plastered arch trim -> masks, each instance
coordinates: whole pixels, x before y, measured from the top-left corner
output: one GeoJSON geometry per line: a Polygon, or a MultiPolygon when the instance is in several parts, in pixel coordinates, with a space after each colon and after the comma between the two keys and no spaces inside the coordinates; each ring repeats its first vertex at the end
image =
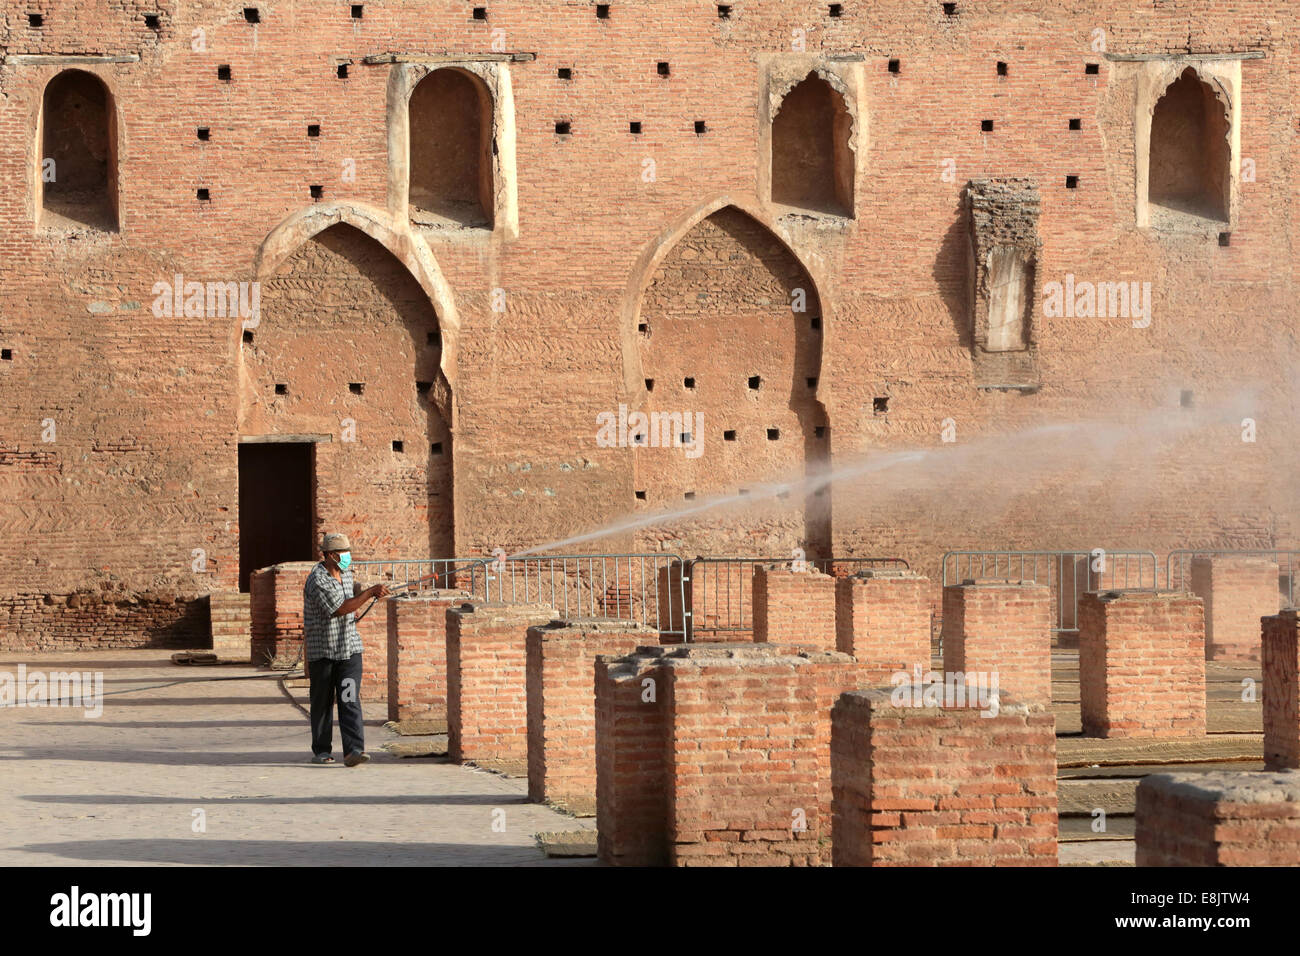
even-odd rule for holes
{"type": "MultiPolygon", "coordinates": [[[[792,242],[788,233],[768,216],[756,200],[724,194],[712,199],[673,220],[643,248],[631,271],[620,308],[620,342],[623,364],[624,393],[630,404],[643,405],[647,399],[637,331],[644,294],[663,261],[682,238],[701,221],[722,209],[733,207],[756,221],[780,241],[799,263],[812,281],[814,292],[821,306],[822,326],[822,355],[832,327],[833,306],[827,293],[826,271],[819,257],[802,255],[792,242]]],[[[820,394],[813,397],[821,405],[820,394]]],[[[818,392],[821,387],[819,375],[818,392]]]]}
{"type": "MultiPolygon", "coordinates": [[[[438,317],[442,346],[439,374],[430,396],[453,435],[457,422],[455,395],[459,332],[459,320],[452,291],[427,245],[412,234],[405,221],[395,224],[387,213],[377,207],[356,203],[314,204],[291,215],[276,226],[261,243],[254,259],[254,278],[260,282],[271,278],[291,254],[316,235],[333,225],[346,224],[370,237],[394,255],[413,276],[427,295],[438,317]]],[[[233,345],[236,360],[242,361],[242,324],[241,320],[234,328],[233,345]]]]}
{"type": "Polygon", "coordinates": [[[859,116],[853,91],[838,73],[821,66],[812,66],[802,76],[796,77],[787,76],[769,89],[768,124],[774,123],[786,98],[792,90],[804,82],[812,75],[824,81],[841,97],[845,111],[850,121],[848,147],[856,156],[858,149],[859,116]]]}

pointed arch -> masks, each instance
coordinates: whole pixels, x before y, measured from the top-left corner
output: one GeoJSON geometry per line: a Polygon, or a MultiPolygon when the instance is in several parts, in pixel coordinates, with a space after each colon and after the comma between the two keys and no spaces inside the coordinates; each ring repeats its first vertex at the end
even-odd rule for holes
{"type": "Polygon", "coordinates": [[[1223,221],[1228,221],[1231,192],[1231,173],[1230,106],[1224,93],[1202,79],[1194,67],[1188,66],[1166,85],[1152,112],[1148,182],[1149,203],[1177,212],[1183,212],[1223,221]]]}
{"type": "Polygon", "coordinates": [[[843,92],[813,69],[783,95],[772,121],[771,144],[771,198],[774,203],[852,218],[854,209],[854,158],[852,144],[853,121],[843,92]]]}

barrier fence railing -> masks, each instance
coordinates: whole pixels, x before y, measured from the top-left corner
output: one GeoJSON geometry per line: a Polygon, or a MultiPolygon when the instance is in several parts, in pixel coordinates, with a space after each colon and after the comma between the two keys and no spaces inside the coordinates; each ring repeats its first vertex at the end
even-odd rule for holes
{"type": "Polygon", "coordinates": [[[1078,598],[1089,590],[1159,590],[1159,567],[1155,552],[1095,548],[1086,550],[1037,551],[951,551],[944,554],[942,561],[942,584],[946,586],[970,579],[1017,580],[1046,585],[1051,589],[1054,608],[1054,632],[1074,632],[1078,630],[1078,598]]]}
{"type": "Polygon", "coordinates": [[[355,582],[364,586],[382,583],[392,588],[416,590],[464,590],[474,597],[486,599],[486,565],[490,559],[468,557],[462,558],[364,560],[351,562],[355,582]]]}
{"type": "Polygon", "coordinates": [[[549,605],[563,618],[604,617],[632,621],[660,630],[662,637],[687,639],[687,632],[682,559],[677,555],[661,553],[536,556],[488,559],[484,565],[486,600],[513,603],[537,603],[549,605]]]}
{"type": "Polygon", "coordinates": [[[1191,590],[1191,562],[1196,558],[1234,557],[1263,558],[1277,564],[1279,598],[1286,600],[1286,607],[1293,607],[1297,596],[1296,575],[1300,568],[1300,551],[1281,549],[1176,549],[1169,553],[1166,566],[1166,588],[1178,590],[1191,590]]]}
{"type": "Polygon", "coordinates": [[[904,559],[895,557],[872,556],[864,557],[809,559],[798,557],[696,557],[687,563],[685,578],[685,599],[687,603],[688,635],[693,636],[698,632],[726,634],[747,632],[752,629],[752,582],[754,567],[758,565],[783,565],[798,570],[813,570],[839,577],[844,577],[868,568],[896,568],[904,571],[910,566],[904,559]]]}

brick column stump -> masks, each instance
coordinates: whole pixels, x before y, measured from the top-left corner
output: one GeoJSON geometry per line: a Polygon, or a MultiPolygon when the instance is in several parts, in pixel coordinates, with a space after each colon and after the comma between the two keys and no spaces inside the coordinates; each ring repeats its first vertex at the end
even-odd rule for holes
{"type": "Polygon", "coordinates": [[[858,663],[861,687],[889,685],[892,674],[900,672],[910,674],[918,663],[925,672],[931,669],[931,634],[930,583],[927,578],[904,571],[871,569],[836,581],[836,650],[853,656],[858,663]]]}
{"type": "Polygon", "coordinates": [[[1014,692],[1021,703],[1051,705],[1051,642],[1052,614],[1051,593],[1049,587],[1029,582],[1001,581],[967,581],[945,587],[943,593],[943,658],[945,672],[974,672],[997,673],[1000,686],[1014,692]]]}
{"type": "Polygon", "coordinates": [[[1300,768],[1300,658],[1300,643],[1298,639],[1298,611],[1293,608],[1262,619],[1263,679],[1263,709],[1264,756],[1267,769],[1275,770],[1300,768]]]}
{"type": "Polygon", "coordinates": [[[302,649],[304,640],[303,621],[303,592],[306,580],[316,561],[282,563],[253,571],[250,577],[251,652],[254,665],[277,664],[290,665],[302,649]]]}
{"type": "Polygon", "coordinates": [[[448,608],[465,603],[470,597],[465,592],[427,591],[402,594],[386,600],[388,720],[428,722],[430,733],[446,733],[447,713],[446,621],[448,608]]]}
{"type": "Polygon", "coordinates": [[[1109,738],[1205,736],[1206,730],[1205,663],[1202,651],[1204,621],[1201,598],[1186,592],[1110,591],[1085,594],[1079,604],[1079,673],[1082,729],[1086,736],[1109,738]]]}
{"type": "Polygon", "coordinates": [[[787,567],[757,564],[753,570],[753,641],[797,645],[817,650],[832,651],[836,649],[836,578],[813,570],[792,571],[787,567]]]}
{"type": "Polygon", "coordinates": [[[1261,661],[1260,618],[1278,614],[1281,602],[1279,590],[1279,569],[1277,563],[1266,558],[1234,555],[1192,557],[1190,590],[1203,599],[1205,620],[1204,653],[1208,661],[1261,661]]]}
{"type": "Polygon", "coordinates": [[[218,659],[248,663],[252,661],[251,638],[251,608],[250,595],[238,592],[213,592],[209,596],[211,647],[218,659]]]}

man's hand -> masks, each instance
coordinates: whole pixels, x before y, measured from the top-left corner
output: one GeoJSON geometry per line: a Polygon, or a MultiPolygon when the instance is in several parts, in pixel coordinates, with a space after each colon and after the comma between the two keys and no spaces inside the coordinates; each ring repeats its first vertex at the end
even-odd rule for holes
{"type": "Polygon", "coordinates": [[[381,599],[388,596],[390,593],[385,585],[381,583],[373,586],[366,592],[368,595],[376,599],[381,599]]]}

